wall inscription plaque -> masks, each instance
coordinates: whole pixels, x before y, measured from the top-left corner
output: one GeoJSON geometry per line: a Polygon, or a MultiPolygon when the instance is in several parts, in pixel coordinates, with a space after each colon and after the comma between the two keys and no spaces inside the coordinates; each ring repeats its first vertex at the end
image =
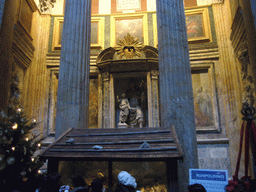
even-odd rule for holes
{"type": "Polygon", "coordinates": [[[141,0],[117,0],[116,7],[117,11],[132,10],[141,10],[141,0]]]}
{"type": "Polygon", "coordinates": [[[227,158],[228,155],[227,148],[213,148],[211,149],[210,150],[210,157],[213,158],[227,158]]]}

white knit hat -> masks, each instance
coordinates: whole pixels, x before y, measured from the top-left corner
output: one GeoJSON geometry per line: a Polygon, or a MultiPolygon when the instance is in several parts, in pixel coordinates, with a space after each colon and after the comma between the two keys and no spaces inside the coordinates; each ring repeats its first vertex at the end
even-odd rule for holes
{"type": "Polygon", "coordinates": [[[121,184],[125,185],[129,185],[134,187],[135,189],[137,186],[137,184],[135,178],[131,176],[128,172],[124,171],[121,171],[118,176],[118,179],[121,184]]]}

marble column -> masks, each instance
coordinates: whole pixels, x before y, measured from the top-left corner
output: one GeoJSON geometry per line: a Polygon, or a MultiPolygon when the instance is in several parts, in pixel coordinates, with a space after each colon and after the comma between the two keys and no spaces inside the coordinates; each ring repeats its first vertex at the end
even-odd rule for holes
{"type": "Polygon", "coordinates": [[[251,8],[253,16],[254,26],[255,30],[256,28],[256,1],[254,0],[250,0],[251,8]]]}
{"type": "Polygon", "coordinates": [[[4,5],[6,0],[0,0],[0,28],[1,30],[2,20],[4,9],[4,5]]]}
{"type": "Polygon", "coordinates": [[[65,9],[65,13],[63,30],[62,41],[60,65],[59,78],[57,102],[56,129],[56,138],[57,138],[68,129],[72,127],[79,128],[88,128],[88,117],[89,95],[89,78],[90,56],[91,10],[91,0],[66,0],[65,9]]]}
{"type": "Polygon", "coordinates": [[[159,61],[159,77],[160,99],[160,111],[161,127],[169,127],[173,125],[175,129],[184,153],[184,157],[183,162],[178,162],[178,167],[179,191],[186,191],[186,188],[189,183],[189,168],[198,168],[197,145],[195,121],[191,74],[191,70],[190,66],[188,44],[186,30],[184,7],[182,0],[157,0],[157,13],[158,35],[159,61]]]}

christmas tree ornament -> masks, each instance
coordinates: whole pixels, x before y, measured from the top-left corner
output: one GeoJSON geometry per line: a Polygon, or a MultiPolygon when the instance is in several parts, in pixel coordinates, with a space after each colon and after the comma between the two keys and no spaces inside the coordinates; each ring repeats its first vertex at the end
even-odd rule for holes
{"type": "Polygon", "coordinates": [[[24,155],[26,155],[27,151],[26,147],[24,145],[24,155]]]}
{"type": "Polygon", "coordinates": [[[15,157],[8,157],[7,159],[7,163],[8,165],[12,165],[15,161],[15,157]]]}
{"type": "Polygon", "coordinates": [[[26,171],[22,171],[20,174],[23,176],[26,175],[26,171]]]}
{"type": "Polygon", "coordinates": [[[5,112],[1,111],[1,115],[3,118],[7,118],[7,116],[5,112]]]}
{"type": "MultiPolygon", "coordinates": [[[[13,178],[25,177],[29,171],[38,175],[37,170],[43,165],[43,161],[32,155],[38,150],[38,149],[41,144],[37,141],[37,137],[33,137],[33,132],[36,128],[37,124],[35,120],[31,122],[31,120],[27,120],[24,115],[22,110],[18,109],[20,104],[15,102],[18,97],[13,100],[9,106],[6,113],[0,111],[0,119],[1,117],[0,126],[0,150],[1,154],[0,155],[0,178],[10,179],[9,183],[12,183],[13,178]],[[12,177],[6,178],[6,174],[12,174],[12,177]],[[33,159],[30,158],[33,156],[33,159]]],[[[19,94],[14,95],[19,97],[19,94]]]]}

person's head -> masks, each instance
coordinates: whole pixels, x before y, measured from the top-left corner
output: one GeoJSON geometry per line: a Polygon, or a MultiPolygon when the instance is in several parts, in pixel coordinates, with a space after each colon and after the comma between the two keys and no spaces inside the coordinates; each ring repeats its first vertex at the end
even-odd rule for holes
{"type": "Polygon", "coordinates": [[[189,185],[188,187],[188,191],[191,192],[206,192],[206,189],[200,184],[192,184],[194,185],[189,185]]]}
{"type": "Polygon", "coordinates": [[[136,188],[137,186],[137,184],[135,178],[131,176],[128,172],[124,171],[121,171],[118,175],[118,180],[120,184],[127,186],[133,186],[131,187],[136,188]]]}
{"type": "Polygon", "coordinates": [[[61,186],[61,175],[58,173],[52,173],[50,174],[44,178],[42,184],[41,182],[40,192],[52,192],[59,191],[59,189],[61,186]]]}
{"type": "Polygon", "coordinates": [[[78,175],[74,175],[72,181],[74,185],[74,187],[82,187],[80,186],[86,187],[86,185],[85,181],[83,177],[78,175]]]}
{"type": "Polygon", "coordinates": [[[103,186],[103,181],[104,183],[103,179],[96,179],[94,180],[93,180],[90,186],[92,192],[102,192],[103,186]]]}

